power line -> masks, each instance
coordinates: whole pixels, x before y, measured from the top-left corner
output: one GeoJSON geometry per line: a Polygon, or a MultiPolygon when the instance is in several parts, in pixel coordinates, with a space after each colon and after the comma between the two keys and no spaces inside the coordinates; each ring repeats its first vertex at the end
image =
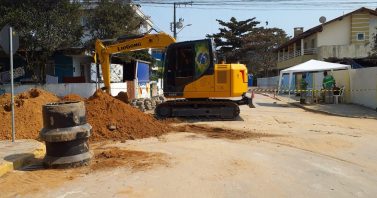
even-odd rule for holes
{"type": "MultiPolygon", "coordinates": [[[[199,4],[211,3],[213,4],[234,3],[253,3],[251,4],[258,3],[279,3],[283,4],[290,3],[294,4],[301,3],[309,4],[316,3],[329,3],[334,4],[332,3],[352,4],[358,3],[361,4],[371,3],[375,2],[374,0],[360,1],[355,0],[350,2],[350,1],[346,2],[343,0],[334,0],[330,1],[324,0],[248,0],[250,1],[242,0],[228,0],[210,1],[196,0],[192,3],[199,4]]],[[[171,4],[175,2],[181,2],[183,1],[171,0],[158,1],[144,0],[135,0],[132,2],[139,3],[145,3],[166,4],[171,4]]]]}
{"type": "MultiPolygon", "coordinates": [[[[354,10],[354,8],[304,8],[300,9],[294,8],[254,8],[238,8],[220,7],[184,7],[180,9],[188,9],[207,10],[230,10],[249,11],[270,11],[268,10],[275,11],[279,10],[290,11],[295,11],[299,10],[303,11],[312,10],[354,10]]],[[[142,5],[145,7],[149,7],[168,8],[172,8],[167,6],[149,5],[142,5]]]]}
{"type": "MultiPolygon", "coordinates": [[[[373,9],[377,7],[377,0],[351,0],[353,1],[345,0],[277,0],[192,0],[192,3],[190,7],[180,6],[179,5],[180,9],[203,10],[213,10],[236,11],[273,11],[302,11],[323,10],[346,11],[351,11],[357,9],[361,7],[367,7],[373,9]]],[[[172,9],[175,3],[181,3],[186,2],[191,0],[133,0],[132,2],[135,4],[139,4],[144,7],[167,8],[172,9]]]]}
{"type": "MultiPolygon", "coordinates": [[[[306,9],[308,10],[314,7],[314,8],[319,9],[323,8],[328,9],[354,9],[355,7],[370,6],[377,6],[377,2],[369,1],[359,1],[355,0],[351,2],[346,2],[338,0],[329,1],[319,0],[315,1],[301,0],[268,0],[270,1],[254,0],[249,1],[241,0],[229,0],[227,1],[224,0],[220,1],[193,1],[192,4],[193,5],[192,9],[199,8],[211,8],[216,7],[216,9],[220,9],[223,7],[230,7],[238,9],[240,8],[242,9],[251,7],[256,8],[261,7],[265,9],[277,9],[272,7],[282,7],[278,8],[283,10],[287,8],[298,9],[306,9]]],[[[143,5],[148,5],[150,6],[155,5],[166,6],[174,4],[174,1],[160,1],[142,0],[138,0],[133,2],[143,5]]]]}

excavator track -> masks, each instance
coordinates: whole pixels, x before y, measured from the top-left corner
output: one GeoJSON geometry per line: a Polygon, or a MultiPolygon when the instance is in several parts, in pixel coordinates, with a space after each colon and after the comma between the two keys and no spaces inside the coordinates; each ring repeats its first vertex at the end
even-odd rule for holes
{"type": "Polygon", "coordinates": [[[155,110],[155,114],[159,117],[165,118],[170,117],[202,117],[211,118],[230,119],[234,119],[239,115],[240,111],[239,107],[237,103],[231,100],[213,99],[209,99],[207,100],[177,100],[167,101],[158,105],[155,110]]]}

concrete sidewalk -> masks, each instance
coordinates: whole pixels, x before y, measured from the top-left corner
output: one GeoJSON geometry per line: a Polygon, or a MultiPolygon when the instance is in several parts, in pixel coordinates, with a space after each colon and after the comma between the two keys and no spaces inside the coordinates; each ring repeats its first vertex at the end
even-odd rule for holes
{"type": "Polygon", "coordinates": [[[377,112],[373,110],[359,105],[351,104],[301,104],[298,102],[291,102],[289,103],[293,105],[304,109],[309,111],[328,114],[331,115],[347,117],[358,118],[377,119],[377,112]]]}
{"type": "MultiPolygon", "coordinates": [[[[319,113],[329,114],[330,115],[346,117],[358,118],[377,119],[377,111],[374,110],[369,108],[354,104],[315,104],[317,103],[309,104],[300,104],[299,99],[299,97],[295,98],[296,99],[282,96],[279,96],[277,99],[288,104],[294,105],[294,106],[302,108],[308,111],[319,113]]],[[[268,97],[273,98],[273,95],[268,95],[268,97]]]]}
{"type": "Polygon", "coordinates": [[[42,143],[35,140],[26,139],[24,140],[17,140],[13,143],[10,141],[0,141],[0,177],[6,173],[13,170],[19,169],[27,164],[31,159],[36,158],[42,158],[45,154],[45,145],[42,143]]]}

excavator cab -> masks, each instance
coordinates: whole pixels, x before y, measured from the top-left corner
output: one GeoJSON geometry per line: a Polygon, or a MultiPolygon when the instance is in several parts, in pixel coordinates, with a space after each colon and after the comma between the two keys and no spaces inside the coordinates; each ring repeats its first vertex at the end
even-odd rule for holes
{"type": "Polygon", "coordinates": [[[206,39],[202,40],[190,41],[170,44],[165,53],[164,72],[164,90],[165,96],[183,96],[184,90],[186,86],[200,78],[205,75],[214,75],[214,64],[216,64],[216,60],[215,55],[213,52],[213,41],[210,39],[206,39]]]}
{"type": "Polygon", "coordinates": [[[161,117],[192,117],[194,116],[215,117],[223,119],[233,119],[238,116],[240,112],[239,105],[247,105],[252,106],[252,98],[246,96],[248,80],[246,66],[242,64],[217,64],[213,41],[210,39],[174,43],[170,44],[167,48],[165,53],[164,70],[164,96],[171,99],[156,107],[155,114],[161,117]],[[231,101],[230,97],[239,97],[231,101]]]}

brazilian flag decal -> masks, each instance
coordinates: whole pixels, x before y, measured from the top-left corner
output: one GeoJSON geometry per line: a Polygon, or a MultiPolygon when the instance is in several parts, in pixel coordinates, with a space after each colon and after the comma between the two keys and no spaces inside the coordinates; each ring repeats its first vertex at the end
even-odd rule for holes
{"type": "Polygon", "coordinates": [[[195,76],[198,77],[202,75],[207,69],[208,68],[210,63],[210,59],[208,43],[206,42],[200,42],[195,44],[195,76]]]}

